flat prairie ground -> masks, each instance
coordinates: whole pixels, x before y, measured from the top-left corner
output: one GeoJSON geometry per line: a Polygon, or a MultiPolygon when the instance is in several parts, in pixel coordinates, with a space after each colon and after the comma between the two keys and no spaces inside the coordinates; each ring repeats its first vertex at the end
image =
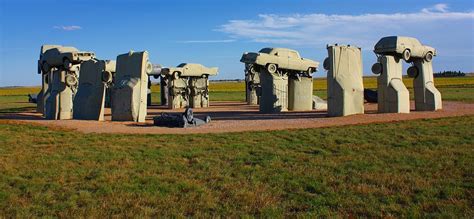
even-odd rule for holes
{"type": "MultiPolygon", "coordinates": [[[[289,130],[183,135],[153,134],[96,134],[9,120],[0,120],[0,217],[87,217],[194,216],[199,217],[222,216],[281,217],[293,216],[428,217],[474,218],[474,115],[431,119],[423,119],[385,123],[289,130]]],[[[446,101],[474,102],[474,78],[436,78],[435,82],[446,101]]],[[[0,114],[32,111],[35,105],[27,103],[26,93],[37,93],[38,88],[0,89],[0,114]]],[[[212,83],[211,88],[211,100],[244,100],[243,83],[212,83]]],[[[325,81],[317,79],[314,86],[316,94],[325,97],[325,81]]],[[[365,87],[375,88],[375,78],[365,78],[365,87]]],[[[406,87],[411,87],[409,81],[405,81],[406,87]]],[[[154,91],[155,103],[158,96],[154,91]]]]}

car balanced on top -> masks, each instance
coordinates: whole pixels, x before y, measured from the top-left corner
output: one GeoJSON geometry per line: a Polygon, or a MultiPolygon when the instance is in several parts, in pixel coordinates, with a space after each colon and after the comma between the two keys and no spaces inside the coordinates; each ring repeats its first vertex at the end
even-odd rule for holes
{"type": "Polygon", "coordinates": [[[304,73],[310,75],[316,71],[319,64],[318,62],[309,59],[301,58],[298,52],[294,50],[283,48],[263,48],[257,53],[251,52],[247,52],[243,54],[240,61],[251,66],[250,71],[255,72],[259,72],[261,68],[265,68],[268,72],[273,74],[280,70],[285,72],[292,73],[304,73]]]}
{"type": "Polygon", "coordinates": [[[176,67],[168,68],[163,68],[161,72],[162,75],[165,75],[174,76],[176,79],[180,77],[191,77],[189,76],[196,77],[206,77],[213,76],[218,74],[218,69],[217,67],[213,67],[209,68],[204,66],[200,64],[192,63],[182,63],[176,67]]]}
{"type": "Polygon", "coordinates": [[[432,47],[421,44],[416,38],[399,36],[391,36],[382,38],[378,41],[374,48],[374,52],[377,54],[386,55],[393,55],[397,57],[401,58],[407,62],[411,62],[413,58],[423,58],[427,62],[431,62],[434,56],[436,56],[436,50],[432,47]]]}
{"type": "Polygon", "coordinates": [[[46,45],[46,50],[41,52],[39,63],[39,70],[42,70],[44,72],[48,72],[54,67],[58,67],[62,66],[66,69],[72,68],[72,65],[79,64],[90,59],[95,58],[95,54],[92,52],[88,52],[80,51],[73,47],[67,47],[55,45],[46,45]]]}

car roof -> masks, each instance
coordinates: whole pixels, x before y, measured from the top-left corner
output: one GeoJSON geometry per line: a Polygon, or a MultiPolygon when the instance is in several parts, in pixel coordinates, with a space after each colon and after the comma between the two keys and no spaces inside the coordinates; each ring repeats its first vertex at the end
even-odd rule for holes
{"type": "Polygon", "coordinates": [[[266,47],[268,48],[264,48],[259,51],[259,52],[264,53],[265,53],[276,52],[274,53],[281,51],[294,52],[298,53],[296,52],[298,51],[286,48],[274,48],[266,47]]]}
{"type": "Polygon", "coordinates": [[[396,43],[405,42],[409,41],[419,43],[421,44],[416,38],[404,36],[387,36],[389,37],[384,37],[378,42],[384,42],[389,43],[387,42],[396,43]]]}
{"type": "Polygon", "coordinates": [[[57,49],[61,52],[75,52],[79,50],[74,47],[60,47],[57,49]]]}
{"type": "Polygon", "coordinates": [[[78,50],[74,47],[53,47],[55,48],[48,49],[46,52],[55,50],[59,52],[59,53],[70,52],[78,52],[78,50]]]}
{"type": "Polygon", "coordinates": [[[55,48],[62,47],[61,45],[42,45],[41,48],[41,54],[43,54],[48,50],[55,48]]]}
{"type": "Polygon", "coordinates": [[[202,65],[201,64],[193,63],[182,63],[177,66],[178,67],[191,66],[195,66],[202,67],[202,65]]]}

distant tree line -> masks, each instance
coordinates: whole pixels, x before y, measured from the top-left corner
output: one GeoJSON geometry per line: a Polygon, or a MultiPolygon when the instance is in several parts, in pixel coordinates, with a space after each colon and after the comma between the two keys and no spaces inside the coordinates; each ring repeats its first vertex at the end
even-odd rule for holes
{"type": "Polygon", "coordinates": [[[434,73],[434,77],[462,77],[466,76],[466,73],[459,71],[441,71],[443,72],[434,73]]]}

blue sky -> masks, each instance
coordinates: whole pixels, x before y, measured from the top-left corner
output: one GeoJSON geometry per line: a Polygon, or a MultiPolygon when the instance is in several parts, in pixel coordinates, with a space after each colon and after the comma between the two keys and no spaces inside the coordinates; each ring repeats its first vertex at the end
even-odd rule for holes
{"type": "MultiPolygon", "coordinates": [[[[232,1],[204,0],[200,1],[168,0],[158,1],[134,0],[118,0],[114,1],[98,0],[48,0],[36,1],[14,0],[0,0],[0,86],[27,85],[40,85],[40,77],[36,73],[36,67],[40,46],[44,44],[57,44],[73,46],[81,50],[94,51],[100,59],[115,59],[117,55],[132,51],[149,50],[151,63],[167,66],[174,66],[184,62],[200,63],[210,67],[216,66],[220,68],[219,76],[214,79],[228,79],[243,78],[243,65],[238,61],[244,51],[256,51],[263,47],[287,47],[299,50],[302,56],[322,62],[327,55],[325,45],[333,43],[357,45],[363,48],[364,69],[366,73],[370,73],[370,68],[376,59],[371,49],[379,38],[388,35],[405,35],[417,37],[423,43],[437,48],[439,53],[434,62],[434,71],[447,70],[457,70],[474,72],[474,4],[472,0],[446,1],[415,1],[401,0],[397,1],[363,0],[340,1],[272,0],[246,0],[232,1]]],[[[321,67],[316,76],[326,76],[321,67]]]]}

